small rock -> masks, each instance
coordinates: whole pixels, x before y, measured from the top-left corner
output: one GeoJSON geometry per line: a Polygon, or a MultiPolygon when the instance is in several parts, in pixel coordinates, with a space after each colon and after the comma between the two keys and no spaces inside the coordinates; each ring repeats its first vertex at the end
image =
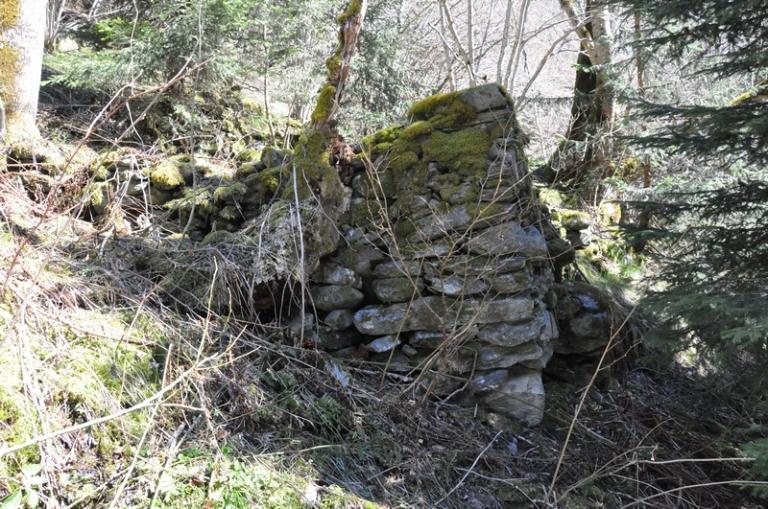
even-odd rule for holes
{"type": "Polygon", "coordinates": [[[593,236],[592,232],[588,230],[583,230],[579,231],[568,231],[566,235],[566,239],[570,242],[574,249],[582,249],[588,246],[592,242],[593,236]]]}
{"type": "MultiPolygon", "coordinates": [[[[313,329],[315,325],[315,316],[311,313],[306,313],[302,314],[300,313],[290,319],[287,325],[290,332],[294,335],[299,336],[302,330],[307,331],[313,329]]],[[[231,235],[228,232],[227,235],[231,235]]]]}
{"type": "Polygon", "coordinates": [[[572,332],[579,337],[600,337],[607,339],[610,334],[610,320],[607,312],[600,312],[598,313],[584,313],[570,320],[569,325],[572,332]]]}
{"type": "Polygon", "coordinates": [[[351,286],[358,289],[362,287],[362,281],[360,277],[354,270],[335,263],[325,263],[311,276],[311,280],[317,283],[332,285],[336,285],[351,286]]]}
{"type": "Polygon", "coordinates": [[[472,216],[464,205],[460,205],[451,208],[443,212],[436,212],[429,216],[415,221],[416,232],[409,236],[408,240],[412,242],[423,241],[429,241],[443,237],[453,232],[460,231],[468,227],[472,221],[472,216]]]}
{"type": "Polygon", "coordinates": [[[476,201],[478,194],[478,188],[477,184],[470,182],[464,182],[456,187],[444,187],[439,190],[440,198],[444,201],[454,205],[464,204],[476,201]]]}
{"type": "Polygon", "coordinates": [[[415,296],[419,296],[424,287],[423,281],[419,278],[410,279],[406,277],[395,277],[397,278],[378,279],[373,281],[372,285],[372,289],[376,297],[381,301],[386,303],[399,302],[405,302],[410,300],[415,296]]]}
{"type": "Polygon", "coordinates": [[[337,351],[346,348],[359,345],[362,338],[355,330],[334,331],[324,327],[320,327],[315,331],[313,330],[308,338],[315,342],[315,346],[320,349],[331,352],[337,351]]]}
{"type": "Polygon", "coordinates": [[[438,348],[447,338],[445,333],[438,331],[414,331],[409,338],[409,343],[412,347],[420,349],[434,350],[438,348]]]}
{"type": "Polygon", "coordinates": [[[526,265],[527,258],[519,256],[493,257],[462,255],[457,254],[446,260],[442,260],[438,263],[431,263],[427,266],[434,274],[452,273],[467,276],[485,276],[490,274],[494,274],[512,272],[522,270],[526,265]]]}
{"type": "Polygon", "coordinates": [[[387,256],[381,249],[369,244],[363,243],[361,244],[355,244],[343,247],[339,250],[338,257],[342,264],[362,276],[366,276],[371,275],[374,264],[387,258],[387,256]]]}
{"type": "Polygon", "coordinates": [[[459,99],[473,108],[478,112],[483,112],[493,110],[504,109],[510,106],[508,99],[497,83],[489,83],[468,89],[460,93],[459,99]]]}
{"type": "Polygon", "coordinates": [[[332,310],[325,318],[324,323],[332,330],[343,330],[351,327],[353,320],[353,312],[347,309],[332,310]]]}
{"type": "Polygon", "coordinates": [[[364,298],[364,294],[351,286],[331,285],[329,286],[318,286],[311,289],[310,294],[313,300],[314,305],[319,309],[325,311],[332,311],[338,309],[348,309],[353,308],[360,304],[364,298]]]}
{"type": "Polygon", "coordinates": [[[515,324],[506,322],[489,324],[479,327],[477,337],[479,341],[485,342],[493,345],[511,347],[532,341],[541,340],[549,341],[557,336],[557,326],[553,316],[549,311],[541,311],[531,321],[520,324],[515,324]]]}
{"type": "Polygon", "coordinates": [[[474,295],[484,293],[489,289],[488,285],[482,279],[472,278],[467,278],[454,275],[429,278],[429,289],[434,292],[453,297],[474,295]]]}
{"type": "Polygon", "coordinates": [[[364,346],[365,348],[375,353],[381,353],[388,352],[396,348],[400,344],[400,340],[396,336],[388,335],[389,336],[380,337],[364,346]]]}
{"type": "Polygon", "coordinates": [[[540,425],[544,415],[545,394],[540,372],[533,370],[521,370],[510,373],[508,378],[498,386],[498,389],[486,395],[482,400],[491,411],[512,417],[521,421],[530,426],[540,425]]]}
{"type": "Polygon", "coordinates": [[[382,263],[376,266],[373,272],[373,275],[378,278],[389,278],[400,277],[408,275],[413,276],[418,276],[421,271],[421,262],[413,260],[398,261],[400,260],[391,260],[382,263]]]}
{"type": "Polygon", "coordinates": [[[491,288],[495,291],[501,293],[517,293],[528,290],[533,286],[533,279],[530,272],[524,271],[497,275],[488,278],[487,281],[491,288]]]}
{"type": "Polygon", "coordinates": [[[552,352],[545,352],[537,341],[532,341],[517,346],[513,348],[493,346],[475,343],[468,343],[464,348],[476,351],[476,369],[483,370],[502,368],[508,368],[523,362],[544,359],[548,361],[551,356],[552,352]]]}

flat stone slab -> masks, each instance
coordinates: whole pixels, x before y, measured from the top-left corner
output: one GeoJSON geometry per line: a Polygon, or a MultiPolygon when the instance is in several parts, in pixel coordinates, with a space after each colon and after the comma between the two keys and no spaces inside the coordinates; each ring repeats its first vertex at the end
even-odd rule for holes
{"type": "Polygon", "coordinates": [[[436,212],[415,222],[416,232],[410,235],[407,239],[411,242],[428,241],[443,237],[457,231],[461,233],[472,223],[472,216],[464,205],[458,205],[446,211],[436,212]]]}
{"type": "Polygon", "coordinates": [[[481,345],[476,343],[468,343],[464,348],[470,348],[475,347],[477,351],[476,365],[476,369],[483,370],[502,368],[508,368],[525,362],[536,361],[541,361],[546,363],[552,355],[552,348],[546,349],[537,341],[531,341],[512,348],[485,345],[481,345]]]}
{"type": "Polygon", "coordinates": [[[351,286],[330,285],[328,286],[318,286],[311,289],[310,292],[315,307],[323,311],[331,311],[339,309],[349,309],[354,308],[360,304],[364,298],[363,293],[351,286]]]}
{"type": "Polygon", "coordinates": [[[475,295],[487,292],[489,287],[482,279],[467,277],[463,277],[455,275],[437,276],[429,279],[429,289],[436,293],[440,293],[447,296],[454,297],[475,295]]]}
{"type": "Polygon", "coordinates": [[[371,335],[385,335],[408,331],[431,330],[449,330],[456,325],[469,323],[484,324],[506,321],[522,321],[532,318],[534,309],[534,300],[527,297],[513,297],[502,299],[485,301],[474,299],[457,300],[438,297],[423,297],[408,304],[404,303],[387,306],[368,306],[358,311],[354,318],[354,325],[360,333],[371,335]]]}
{"type": "Polygon", "coordinates": [[[400,260],[390,260],[382,263],[376,266],[373,272],[374,277],[381,278],[386,278],[401,277],[406,275],[417,276],[421,273],[421,262],[410,260],[398,261],[400,260]]]}
{"type": "Polygon", "coordinates": [[[488,255],[498,255],[517,254],[530,257],[547,257],[547,243],[540,231],[536,228],[531,226],[524,228],[517,222],[509,222],[488,228],[469,240],[466,244],[467,249],[473,253],[488,255]]]}
{"type": "Polygon", "coordinates": [[[353,317],[354,315],[352,311],[347,309],[339,309],[332,311],[324,318],[323,322],[332,330],[343,330],[352,326],[353,322],[353,317]]]}
{"type": "Polygon", "coordinates": [[[379,300],[386,303],[403,302],[408,301],[415,296],[418,296],[424,287],[423,281],[418,277],[410,279],[406,277],[395,277],[390,278],[374,280],[371,286],[374,294],[379,300]]]}
{"type": "Polygon", "coordinates": [[[512,347],[535,340],[549,341],[558,337],[558,331],[556,321],[549,311],[540,311],[531,321],[520,324],[505,322],[486,325],[479,327],[477,337],[479,341],[498,346],[505,347],[512,347]]]}

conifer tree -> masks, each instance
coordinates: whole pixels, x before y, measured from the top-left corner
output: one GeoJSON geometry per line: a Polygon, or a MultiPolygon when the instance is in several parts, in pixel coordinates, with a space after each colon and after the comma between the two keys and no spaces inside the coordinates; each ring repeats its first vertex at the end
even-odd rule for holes
{"type": "MultiPolygon", "coordinates": [[[[768,0],[614,0],[633,15],[638,13],[648,29],[638,42],[644,53],[696,63],[698,77],[708,79],[711,87],[737,75],[752,81],[754,87],[735,98],[725,99],[719,104],[670,104],[647,102],[640,109],[643,120],[659,127],[635,139],[635,143],[685,157],[701,171],[683,191],[664,195],[658,202],[641,204],[656,218],[644,233],[660,265],[656,288],[647,299],[660,318],[659,339],[678,350],[692,347],[718,371],[718,380],[728,379],[748,389],[751,419],[758,419],[766,385],[765,369],[768,359],[768,0]]],[[[768,440],[746,446],[747,454],[759,457],[757,475],[768,476],[768,440]]]]}
{"type": "Polygon", "coordinates": [[[768,0],[617,0],[644,19],[649,29],[639,43],[649,53],[680,59],[696,54],[700,67],[697,73],[716,81],[740,74],[754,79],[755,86],[738,98],[715,105],[694,104],[678,105],[646,102],[641,110],[643,118],[661,127],[635,140],[639,144],[683,155],[701,166],[714,169],[725,176],[723,185],[711,185],[699,178],[698,187],[666,196],[661,203],[645,203],[665,225],[645,232],[660,242],[663,290],[651,294],[650,301],[660,309],[668,331],[678,338],[696,341],[700,348],[716,357],[748,353],[751,359],[768,358],[768,184],[766,168],[768,164],[768,98],[765,81],[768,76],[768,0]]]}

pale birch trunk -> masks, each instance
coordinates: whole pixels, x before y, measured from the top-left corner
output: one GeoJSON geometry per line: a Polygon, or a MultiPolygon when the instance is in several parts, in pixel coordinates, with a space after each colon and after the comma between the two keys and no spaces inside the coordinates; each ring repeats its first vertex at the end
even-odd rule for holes
{"type": "Polygon", "coordinates": [[[38,138],[39,134],[35,121],[37,112],[46,25],[46,0],[0,0],[0,99],[4,106],[6,116],[3,137],[7,140],[21,141],[38,138]]]}

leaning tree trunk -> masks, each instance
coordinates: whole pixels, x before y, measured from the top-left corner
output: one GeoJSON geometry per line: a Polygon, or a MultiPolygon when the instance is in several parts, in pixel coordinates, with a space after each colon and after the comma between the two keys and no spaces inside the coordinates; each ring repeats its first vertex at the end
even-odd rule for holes
{"type": "Polygon", "coordinates": [[[577,33],[580,37],[580,51],[578,56],[570,123],[565,139],[550,160],[544,174],[549,181],[569,184],[575,187],[586,187],[587,194],[593,194],[601,179],[607,176],[609,149],[608,138],[613,127],[615,101],[608,69],[612,61],[611,35],[606,8],[588,0],[586,13],[589,19],[575,24],[577,33]]]}
{"type": "Polygon", "coordinates": [[[35,120],[37,112],[46,24],[46,0],[1,0],[0,5],[0,99],[5,111],[5,131],[2,137],[7,141],[26,141],[40,137],[35,120]]]}
{"type": "Polygon", "coordinates": [[[337,171],[330,163],[330,149],[339,136],[336,126],[340,105],[348,80],[352,59],[356,51],[363,20],[367,9],[367,0],[351,0],[346,10],[338,18],[339,26],[339,43],[333,55],[326,61],[327,71],[327,79],[319,94],[310,122],[295,147],[295,167],[298,179],[294,192],[303,200],[312,197],[319,201],[319,205],[332,215],[334,210],[338,210],[342,200],[343,190],[337,171]]]}

